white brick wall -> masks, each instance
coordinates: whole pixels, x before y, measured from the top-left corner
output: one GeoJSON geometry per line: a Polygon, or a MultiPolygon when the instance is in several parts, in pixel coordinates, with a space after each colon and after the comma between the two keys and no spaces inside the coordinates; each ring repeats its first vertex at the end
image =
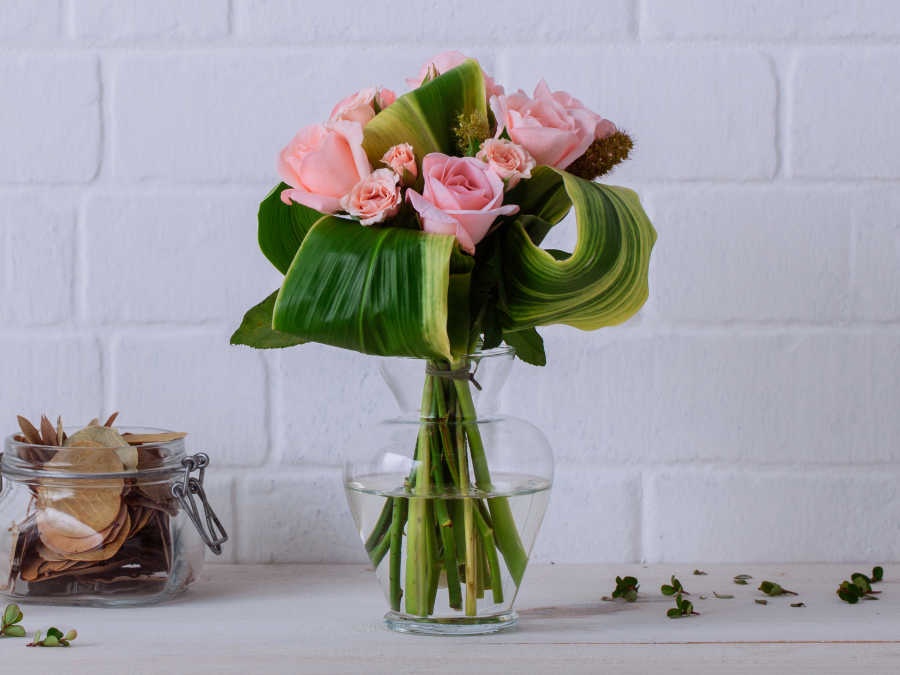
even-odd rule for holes
{"type": "Polygon", "coordinates": [[[60,412],[73,421],[120,408],[131,422],[183,428],[213,457],[210,491],[234,539],[224,559],[251,561],[362,561],[344,499],[338,470],[350,438],[393,410],[372,359],[315,345],[268,355],[227,346],[227,337],[245,308],[275,288],[280,278],[255,249],[255,206],[275,181],[275,154],[300,126],[325,117],[337,99],[362,86],[380,83],[398,90],[433,52],[456,47],[475,56],[510,89],[531,87],[539,76],[579,97],[636,135],[637,156],[611,179],[639,188],[659,230],[650,302],[638,318],[617,329],[588,334],[558,327],[545,330],[550,368],[517,367],[504,399],[506,409],[533,420],[552,438],[558,460],[557,487],[535,555],[543,561],[898,559],[900,419],[900,4],[891,0],[563,0],[549,13],[537,2],[295,2],[287,0],[2,0],[0,8],[0,416],[11,427],[16,413],[60,412]]]}

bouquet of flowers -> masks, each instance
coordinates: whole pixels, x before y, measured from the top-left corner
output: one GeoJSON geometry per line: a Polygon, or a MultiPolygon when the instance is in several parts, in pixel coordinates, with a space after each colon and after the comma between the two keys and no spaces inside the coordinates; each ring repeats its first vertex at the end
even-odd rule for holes
{"type": "MultiPolygon", "coordinates": [[[[412,496],[436,489],[489,492],[491,481],[468,378],[458,377],[471,353],[506,343],[526,362],[544,366],[546,359],[537,327],[560,323],[587,331],[624,322],[640,308],[648,296],[648,264],[656,234],[633,191],[593,181],[627,158],[632,146],[630,137],[570,95],[540,82],[531,97],[522,91],[507,95],[473,60],[451,51],[436,57],[408,82],[413,90],[399,97],[386,88],[365,89],[337,103],[326,123],[304,127],[279,155],[278,170],[283,181],[259,205],[258,234],[261,251],[285,276],[281,288],[249,310],[231,342],[260,349],[317,342],[375,355],[425,358],[421,420],[457,427],[420,433],[413,449],[415,465],[404,487],[412,496]],[[541,248],[542,239],[575,207],[578,241],[572,252],[541,248]]],[[[466,585],[465,614],[476,613],[477,569],[499,584],[501,563],[518,586],[528,560],[505,498],[494,498],[482,507],[467,503],[461,518],[449,518],[440,500],[430,507],[422,500],[388,501],[366,544],[375,565],[391,556],[391,604],[410,615],[427,616],[433,612],[438,577],[446,578],[450,607],[463,608],[461,585],[466,585]],[[401,546],[406,548],[405,591],[401,591],[401,546]]]]}

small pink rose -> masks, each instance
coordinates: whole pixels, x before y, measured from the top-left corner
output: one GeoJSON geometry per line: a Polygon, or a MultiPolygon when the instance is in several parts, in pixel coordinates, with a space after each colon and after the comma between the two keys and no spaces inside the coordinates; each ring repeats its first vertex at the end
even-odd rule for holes
{"type": "Polygon", "coordinates": [[[371,87],[359,91],[340,101],[332,110],[329,121],[334,122],[343,120],[360,123],[364,127],[376,114],[376,105],[379,110],[388,107],[396,100],[396,95],[393,91],[388,89],[371,87]]]}
{"type": "Polygon", "coordinates": [[[389,169],[378,169],[357,183],[340,201],[341,208],[352,216],[359,218],[362,225],[369,225],[382,222],[386,219],[394,216],[398,212],[401,201],[401,193],[399,185],[399,176],[393,171],[389,169]]]}
{"type": "Polygon", "coordinates": [[[282,180],[293,188],[282,191],[281,198],[284,203],[296,202],[326,213],[332,213],[340,209],[340,198],[347,194],[361,179],[371,173],[371,167],[362,146],[363,132],[359,123],[343,120],[325,125],[313,125],[303,128],[280,153],[277,168],[282,180]]]}
{"type": "MultiPolygon", "coordinates": [[[[407,85],[412,89],[419,87],[432,68],[439,75],[444,73],[462,64],[468,57],[458,51],[446,51],[438,54],[423,65],[416,77],[412,78],[406,78],[407,85]]],[[[488,98],[494,95],[501,95],[505,92],[501,85],[495,83],[493,79],[482,70],[485,84],[486,94],[488,98]]]]}
{"type": "Polygon", "coordinates": [[[421,195],[411,189],[407,190],[407,197],[420,216],[424,231],[432,233],[454,235],[464,250],[471,254],[475,253],[475,245],[484,238],[497,217],[518,212],[519,207],[515,205],[503,205],[504,183],[485,162],[472,157],[452,157],[439,153],[429,153],[422,160],[424,189],[421,195]]]}
{"type": "Polygon", "coordinates": [[[513,187],[523,178],[531,178],[531,171],[535,166],[535,160],[522,146],[504,139],[493,138],[484,140],[476,157],[489,165],[499,177],[505,181],[507,190],[513,187]]]}
{"type": "Polygon", "coordinates": [[[529,98],[522,90],[508,96],[495,96],[490,98],[490,104],[497,121],[497,138],[505,127],[511,140],[521,145],[532,155],[538,164],[551,166],[563,169],[583,154],[594,140],[615,133],[616,129],[612,123],[584,107],[579,100],[562,91],[551,92],[545,81],[541,80],[535,89],[533,98],[529,98]]]}
{"type": "Polygon", "coordinates": [[[402,143],[393,146],[387,151],[381,159],[382,163],[388,166],[402,178],[404,171],[408,171],[414,179],[418,175],[414,151],[411,145],[407,143],[402,143]]]}

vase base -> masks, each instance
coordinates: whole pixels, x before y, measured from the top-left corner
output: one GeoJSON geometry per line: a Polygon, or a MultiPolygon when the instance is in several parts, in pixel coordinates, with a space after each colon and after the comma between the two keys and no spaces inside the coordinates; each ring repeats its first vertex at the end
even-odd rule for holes
{"type": "Polygon", "coordinates": [[[438,618],[420,617],[413,617],[392,611],[386,614],[384,618],[386,626],[395,632],[431,635],[477,635],[490,634],[516,627],[518,620],[517,612],[511,611],[492,615],[471,617],[442,617],[438,618]]]}

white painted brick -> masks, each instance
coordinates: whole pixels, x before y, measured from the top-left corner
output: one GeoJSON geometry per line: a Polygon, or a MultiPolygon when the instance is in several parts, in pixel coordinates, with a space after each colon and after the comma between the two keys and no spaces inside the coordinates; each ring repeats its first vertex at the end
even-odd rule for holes
{"type": "Polygon", "coordinates": [[[0,15],[0,42],[17,44],[27,42],[41,42],[50,41],[59,36],[61,22],[61,5],[60,0],[4,0],[0,15]]]}
{"type": "Polygon", "coordinates": [[[377,359],[346,350],[310,343],[280,352],[281,404],[283,415],[279,421],[283,461],[290,463],[308,463],[340,466],[345,460],[366,461],[375,454],[376,448],[370,441],[378,424],[401,414],[378,370],[377,359]]]}
{"type": "Polygon", "coordinates": [[[330,562],[367,562],[364,547],[356,530],[345,498],[341,471],[334,469],[310,468],[300,472],[269,476],[250,475],[240,482],[237,503],[240,538],[238,552],[239,560],[244,563],[297,562],[311,563],[330,562]]]}
{"type": "Polygon", "coordinates": [[[36,335],[28,337],[0,337],[0,381],[4,382],[0,390],[0,419],[5,432],[12,433],[16,428],[16,415],[22,414],[36,423],[44,413],[55,419],[60,414],[67,425],[85,424],[99,413],[103,404],[103,388],[99,346],[95,340],[87,338],[53,338],[36,335]]]}
{"type": "Polygon", "coordinates": [[[382,84],[402,90],[402,78],[417,71],[421,63],[434,54],[432,49],[391,50],[383,49],[307,50],[256,53],[224,52],[135,57],[124,59],[115,70],[112,107],[114,116],[113,133],[114,172],[118,178],[140,180],[151,179],[169,182],[277,181],[275,166],[278,153],[301,127],[326,120],[337,100],[362,87],[382,84]]]}
{"type": "Polygon", "coordinates": [[[654,254],[654,274],[651,292],[656,298],[659,314],[669,319],[706,321],[729,320],[801,320],[822,322],[847,318],[850,277],[850,225],[857,195],[832,189],[778,189],[770,188],[672,189],[651,195],[651,216],[660,234],[654,254]]]}
{"type": "Polygon", "coordinates": [[[216,555],[206,548],[205,557],[207,563],[233,563],[237,562],[238,534],[235,517],[235,482],[233,477],[222,473],[216,466],[212,466],[205,475],[204,486],[209,502],[229,537],[228,541],[223,546],[221,555],[216,555]]]}
{"type": "Polygon", "coordinates": [[[900,5],[893,0],[857,0],[849,3],[843,0],[791,0],[788,4],[781,0],[763,0],[728,2],[717,0],[644,0],[642,4],[641,33],[647,37],[684,39],[699,38],[748,38],[764,40],[782,40],[820,38],[860,38],[900,36],[900,5]]]}
{"type": "Polygon", "coordinates": [[[861,50],[841,49],[806,53],[801,56],[794,75],[791,117],[790,162],[794,176],[828,178],[900,178],[900,137],[897,133],[896,121],[900,114],[900,49],[861,50]]]}
{"type": "Polygon", "coordinates": [[[395,0],[373,4],[364,0],[351,0],[338,3],[299,3],[288,0],[235,0],[236,32],[240,37],[285,40],[294,44],[310,41],[345,41],[377,43],[410,42],[446,42],[450,44],[467,44],[471,42],[498,44],[528,41],[589,40],[630,35],[632,31],[632,9],[629,0],[568,0],[563,11],[552,12],[523,10],[522,3],[515,0],[496,0],[486,3],[479,0],[462,0],[451,3],[436,2],[410,12],[410,4],[395,0]],[[602,20],[583,21],[586,14],[602,17],[602,20]]]}
{"type": "Polygon", "coordinates": [[[557,468],[550,504],[532,556],[534,562],[580,563],[601,561],[610,562],[631,562],[640,559],[640,520],[641,480],[638,474],[630,471],[612,470],[585,463],[560,463],[557,468]],[[585,523],[593,523],[587,535],[585,523]]]}
{"type": "Polygon", "coordinates": [[[257,249],[256,205],[265,195],[257,192],[242,190],[225,194],[98,194],[89,200],[86,207],[87,306],[90,317],[105,323],[125,321],[193,321],[224,319],[238,326],[243,312],[280,286],[283,278],[257,249]]]}
{"type": "Polygon", "coordinates": [[[760,54],[742,50],[698,48],[653,47],[575,48],[557,46],[552,48],[518,48],[505,51],[499,74],[508,91],[521,87],[531,94],[537,80],[544,76],[552,89],[563,89],[584,101],[586,105],[635,136],[634,159],[618,167],[609,177],[610,183],[627,184],[633,179],[762,179],[772,177],[775,167],[775,82],[771,63],[760,54]]]}
{"type": "Polygon", "coordinates": [[[3,301],[0,305],[0,321],[12,327],[34,324],[52,324],[68,319],[72,313],[72,284],[74,261],[74,243],[75,211],[65,200],[48,200],[35,196],[10,197],[2,196],[0,202],[0,283],[3,301]]]}
{"type": "Polygon", "coordinates": [[[863,192],[854,203],[853,219],[855,227],[855,241],[852,249],[854,277],[853,282],[852,306],[854,317],[862,319],[887,320],[900,320],[900,194],[893,186],[863,192]]]}
{"type": "Polygon", "coordinates": [[[897,536],[900,519],[900,497],[895,476],[889,473],[843,472],[734,471],[730,470],[675,470],[660,472],[649,481],[645,528],[645,556],[649,562],[699,561],[784,562],[808,561],[845,562],[860,560],[894,560],[900,555],[897,536]]]}
{"type": "Polygon", "coordinates": [[[193,0],[187,3],[176,0],[75,0],[73,5],[75,36],[92,44],[129,43],[146,40],[175,41],[201,41],[226,35],[228,31],[228,0],[193,0]]]}
{"type": "Polygon", "coordinates": [[[264,363],[259,353],[229,345],[227,334],[167,335],[145,331],[140,334],[120,337],[113,346],[112,362],[114,385],[111,406],[122,411],[122,423],[168,428],[189,432],[189,446],[192,450],[208,452],[215,466],[253,466],[262,462],[268,451],[264,363]]]}
{"type": "Polygon", "coordinates": [[[82,182],[90,180],[98,169],[100,138],[100,117],[98,72],[95,58],[69,54],[63,56],[21,55],[6,55],[0,62],[0,99],[5,103],[0,108],[0,145],[3,149],[3,160],[0,164],[0,182],[37,182],[41,183],[82,182]]]}
{"type": "Polygon", "coordinates": [[[560,462],[651,463],[695,460],[752,463],[833,463],[898,461],[900,455],[889,439],[900,434],[900,424],[890,410],[900,391],[900,383],[894,375],[899,366],[898,338],[845,334],[750,336],[719,334],[693,337],[623,338],[596,345],[574,360],[582,364],[577,374],[569,367],[547,378],[545,388],[534,390],[530,419],[547,433],[560,462]],[[553,407],[567,412],[540,412],[553,407]]]}

